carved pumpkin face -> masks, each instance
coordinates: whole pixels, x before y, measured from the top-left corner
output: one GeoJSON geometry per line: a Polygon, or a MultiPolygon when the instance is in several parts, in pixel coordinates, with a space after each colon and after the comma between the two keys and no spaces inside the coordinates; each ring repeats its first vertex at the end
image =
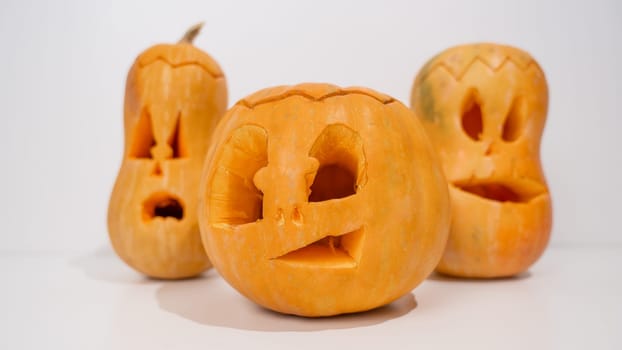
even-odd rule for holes
{"type": "Polygon", "coordinates": [[[412,112],[394,99],[367,89],[355,88],[344,89],[324,84],[304,84],[291,87],[276,87],[260,91],[237,103],[223,118],[216,132],[219,136],[210,147],[203,176],[199,217],[204,245],[214,265],[225,279],[243,294],[265,307],[285,313],[309,316],[321,316],[366,310],[388,303],[408,292],[424,279],[434,268],[445,244],[449,221],[447,186],[430,144],[412,112]]]}
{"type": "Polygon", "coordinates": [[[113,246],[121,258],[134,268],[150,276],[162,278],[181,278],[199,274],[210,265],[201,243],[196,213],[198,200],[197,192],[202,166],[212,132],[227,106],[226,85],[223,74],[218,66],[208,55],[189,44],[157,45],[142,53],[130,70],[127,81],[125,104],[125,148],[124,157],[110,201],[108,220],[109,232],[113,246]]]}
{"type": "Polygon", "coordinates": [[[446,250],[437,270],[448,274],[473,277],[496,277],[512,275],[525,270],[540,256],[547,244],[551,227],[551,200],[541,167],[539,153],[540,141],[546,118],[548,99],[547,84],[541,68],[527,53],[511,47],[489,44],[480,44],[452,48],[438,55],[425,65],[416,79],[412,93],[412,108],[420,117],[439,154],[449,184],[453,210],[452,226],[446,250]]]}

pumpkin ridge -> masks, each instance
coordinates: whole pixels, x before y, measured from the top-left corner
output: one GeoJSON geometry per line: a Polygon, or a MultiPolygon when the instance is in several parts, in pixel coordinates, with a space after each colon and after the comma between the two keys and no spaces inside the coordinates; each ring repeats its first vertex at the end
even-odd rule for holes
{"type": "Polygon", "coordinates": [[[323,95],[319,97],[315,97],[303,91],[291,89],[280,94],[272,96],[269,96],[253,103],[249,102],[247,99],[243,99],[237,102],[236,105],[240,105],[249,109],[253,109],[258,106],[264,104],[283,100],[295,96],[300,96],[312,101],[319,102],[333,97],[353,95],[357,94],[358,95],[368,96],[384,105],[387,105],[396,101],[395,99],[391,98],[384,100],[366,91],[354,89],[350,90],[345,90],[343,89],[323,95]]]}
{"type": "Polygon", "coordinates": [[[144,68],[158,61],[163,62],[173,68],[178,68],[186,66],[190,66],[194,65],[202,69],[211,76],[215,79],[219,79],[224,78],[224,74],[221,72],[214,72],[200,62],[195,60],[196,61],[188,61],[176,63],[172,62],[166,58],[160,55],[159,55],[149,61],[145,62],[138,62],[138,65],[140,68],[144,68]]]}

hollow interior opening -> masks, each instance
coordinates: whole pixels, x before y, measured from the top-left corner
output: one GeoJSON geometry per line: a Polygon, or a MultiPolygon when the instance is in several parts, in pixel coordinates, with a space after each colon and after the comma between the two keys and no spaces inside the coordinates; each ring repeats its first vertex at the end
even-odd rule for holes
{"type": "Polygon", "coordinates": [[[482,113],[480,104],[477,100],[475,92],[472,92],[467,100],[461,119],[462,123],[462,127],[464,131],[471,139],[476,140],[480,140],[483,129],[483,124],[482,113]]]}
{"type": "Polygon", "coordinates": [[[529,200],[529,198],[525,196],[521,196],[517,191],[508,186],[500,184],[486,183],[488,184],[462,185],[456,185],[463,191],[491,200],[501,202],[525,202],[529,200]]]}
{"type": "Polygon", "coordinates": [[[211,194],[208,200],[210,217],[210,223],[217,224],[240,225],[257,221],[263,219],[263,194],[254,184],[253,179],[257,171],[267,165],[267,132],[261,127],[254,125],[244,125],[234,131],[229,139],[223,146],[221,155],[215,164],[215,173],[210,184],[211,194]]]}
{"type": "Polygon", "coordinates": [[[346,268],[353,268],[358,266],[361,256],[364,237],[363,228],[338,236],[330,235],[301,248],[294,250],[275,259],[292,264],[303,265],[317,267],[346,268]]]}
{"type": "Polygon", "coordinates": [[[329,165],[320,167],[315,177],[315,179],[311,187],[311,192],[309,198],[309,202],[316,202],[345,197],[355,194],[355,184],[356,180],[354,174],[340,164],[331,164],[329,165]]]}
{"type": "Polygon", "coordinates": [[[156,193],[147,199],[143,204],[143,218],[147,221],[159,218],[172,218],[178,220],[182,220],[184,215],[184,209],[183,205],[179,199],[169,194],[163,193],[156,193]]]}
{"type": "Polygon", "coordinates": [[[333,124],[326,127],[318,137],[311,148],[309,156],[318,160],[319,167],[310,188],[309,202],[318,202],[332,199],[343,198],[355,194],[359,183],[364,175],[365,159],[362,142],[358,133],[343,124],[333,124]]]}
{"type": "Polygon", "coordinates": [[[172,217],[179,220],[183,219],[183,208],[179,202],[173,199],[170,199],[166,201],[156,204],[154,212],[154,216],[159,217],[172,217]]]}
{"type": "Polygon", "coordinates": [[[502,135],[503,140],[510,142],[515,141],[520,136],[521,132],[523,119],[524,101],[523,99],[515,99],[512,104],[503,126],[502,135]]]}

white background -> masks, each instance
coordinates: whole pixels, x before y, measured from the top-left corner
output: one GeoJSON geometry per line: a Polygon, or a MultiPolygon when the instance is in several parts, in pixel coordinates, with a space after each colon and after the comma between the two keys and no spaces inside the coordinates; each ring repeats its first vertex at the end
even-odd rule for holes
{"type": "Polygon", "coordinates": [[[399,348],[524,349],[540,348],[621,349],[622,289],[619,268],[622,264],[622,232],[619,228],[621,182],[622,2],[618,1],[260,1],[42,1],[0,0],[0,150],[2,157],[0,181],[0,348],[119,349],[223,348],[318,349],[353,347],[358,349],[399,348]],[[202,20],[207,24],[195,43],[218,60],[228,79],[230,104],[262,87],[311,81],[371,87],[408,103],[412,82],[419,68],[436,53],[456,44],[487,41],[511,44],[532,52],[545,71],[550,85],[550,110],[542,146],[542,158],[554,200],[554,226],[551,247],[530,272],[515,279],[485,281],[459,281],[433,276],[397,303],[366,313],[321,320],[294,318],[263,311],[232,290],[212,269],[204,278],[178,282],[146,280],[123,264],[110,249],[105,224],[108,199],[121,161],[123,95],[126,73],[138,53],[158,42],[176,42],[187,27],[202,20]]]}
{"type": "Polygon", "coordinates": [[[616,219],[620,214],[621,145],[622,25],[622,3],[614,1],[215,1],[33,1],[3,0],[0,6],[0,95],[2,170],[0,174],[0,250],[83,250],[108,244],[105,222],[108,198],[120,164],[122,151],[122,106],[126,74],[136,55],[154,43],[175,42],[189,25],[205,20],[205,28],[195,43],[218,60],[228,79],[230,104],[263,87],[311,81],[370,87],[396,97],[408,105],[411,86],[418,69],[433,55],[450,46],[464,43],[488,41],[510,44],[527,50],[538,60],[545,71],[550,85],[550,109],[542,146],[542,158],[554,201],[554,225],[552,244],[622,243],[616,219]]]}

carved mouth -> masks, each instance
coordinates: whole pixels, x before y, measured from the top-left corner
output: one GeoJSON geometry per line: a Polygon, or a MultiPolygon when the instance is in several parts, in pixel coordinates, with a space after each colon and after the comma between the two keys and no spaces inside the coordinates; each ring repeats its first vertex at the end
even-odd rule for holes
{"type": "Polygon", "coordinates": [[[177,220],[182,220],[184,215],[184,207],[180,199],[170,194],[163,192],[159,192],[153,194],[143,202],[143,221],[150,221],[158,218],[163,219],[171,218],[177,220]]]}
{"type": "Polygon", "coordinates": [[[479,197],[487,200],[499,202],[526,203],[540,195],[546,193],[546,188],[542,185],[533,181],[514,181],[505,183],[493,182],[471,182],[467,183],[457,182],[453,183],[454,187],[462,191],[479,197]]]}
{"type": "Polygon", "coordinates": [[[273,259],[294,265],[300,265],[316,267],[337,268],[356,268],[359,264],[364,237],[363,227],[359,229],[351,232],[336,236],[330,235],[309,244],[305,246],[289,252],[273,259]]]}

